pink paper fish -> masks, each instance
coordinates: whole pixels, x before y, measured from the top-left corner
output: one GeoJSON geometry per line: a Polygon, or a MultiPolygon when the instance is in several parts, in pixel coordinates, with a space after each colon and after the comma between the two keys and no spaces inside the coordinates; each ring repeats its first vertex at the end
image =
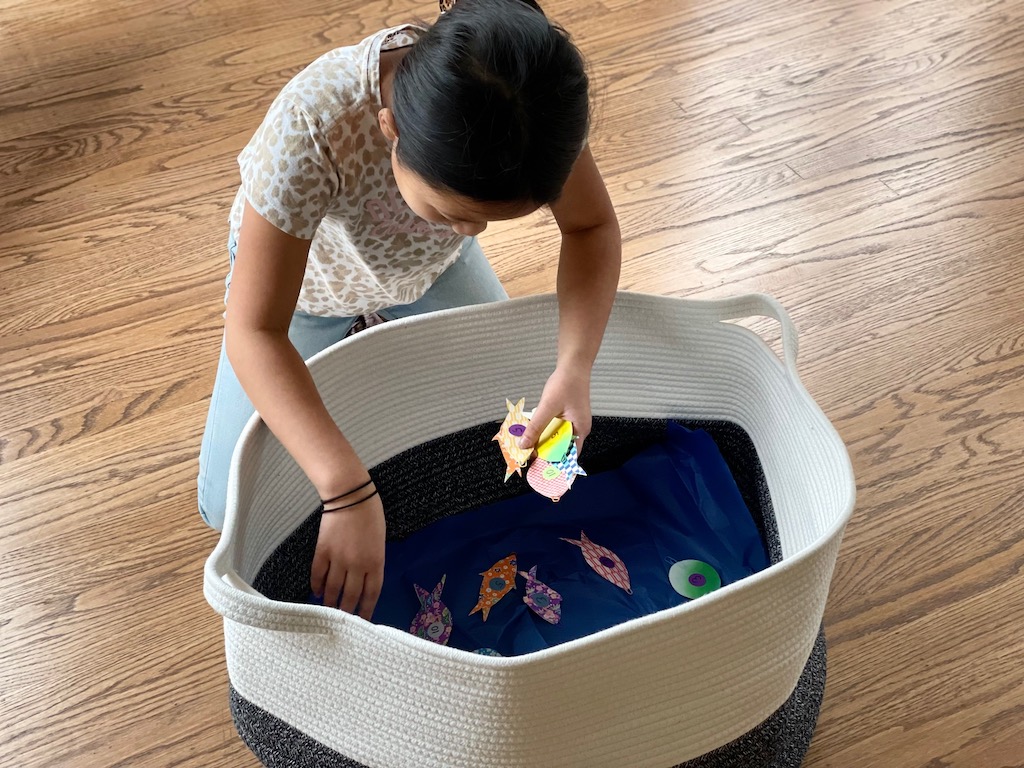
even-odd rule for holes
{"type": "Polygon", "coordinates": [[[556,502],[572,487],[567,474],[559,469],[557,465],[552,464],[543,459],[537,458],[532,463],[527,473],[527,481],[534,490],[556,502]]]}
{"type": "Polygon", "coordinates": [[[469,615],[483,611],[483,621],[487,620],[490,609],[511,590],[515,588],[515,580],[517,568],[516,554],[514,553],[497,562],[488,570],[480,574],[483,578],[480,589],[478,602],[469,615]]]}
{"type": "Polygon", "coordinates": [[[540,458],[534,460],[527,473],[527,481],[534,490],[556,502],[570,490],[577,476],[586,476],[586,472],[579,466],[577,459],[578,455],[576,447],[573,443],[565,456],[559,463],[552,463],[540,458]]]}
{"type": "Polygon", "coordinates": [[[628,571],[624,563],[617,555],[607,548],[594,543],[581,530],[581,540],[562,538],[562,540],[580,547],[586,561],[592,569],[604,578],[621,588],[629,594],[632,594],[628,571]]]}
{"type": "Polygon", "coordinates": [[[411,633],[421,638],[446,646],[452,633],[453,623],[450,611],[441,600],[441,595],[446,579],[446,574],[430,594],[418,585],[413,585],[422,606],[414,618],[410,629],[411,633]]]}
{"type": "Polygon", "coordinates": [[[536,578],[537,566],[533,566],[529,572],[520,571],[520,575],[528,580],[525,588],[524,603],[540,617],[551,624],[558,624],[561,618],[561,610],[562,596],[551,587],[536,578]]]}

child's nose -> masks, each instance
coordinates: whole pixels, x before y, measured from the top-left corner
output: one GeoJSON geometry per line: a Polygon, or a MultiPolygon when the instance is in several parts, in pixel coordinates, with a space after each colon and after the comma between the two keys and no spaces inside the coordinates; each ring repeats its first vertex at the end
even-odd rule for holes
{"type": "Polygon", "coordinates": [[[453,232],[464,236],[471,237],[481,234],[486,228],[488,223],[484,222],[475,223],[469,222],[459,222],[452,225],[453,232]]]}

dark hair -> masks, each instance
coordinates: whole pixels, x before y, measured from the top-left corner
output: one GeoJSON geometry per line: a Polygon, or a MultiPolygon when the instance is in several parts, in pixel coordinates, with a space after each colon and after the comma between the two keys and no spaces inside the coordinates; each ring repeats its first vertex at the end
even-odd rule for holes
{"type": "Polygon", "coordinates": [[[486,202],[532,202],[540,206],[556,200],[586,140],[589,118],[588,80],[580,53],[562,29],[552,24],[532,0],[461,0],[420,37],[398,66],[393,83],[393,114],[399,133],[397,152],[399,161],[434,187],[486,202]]]}

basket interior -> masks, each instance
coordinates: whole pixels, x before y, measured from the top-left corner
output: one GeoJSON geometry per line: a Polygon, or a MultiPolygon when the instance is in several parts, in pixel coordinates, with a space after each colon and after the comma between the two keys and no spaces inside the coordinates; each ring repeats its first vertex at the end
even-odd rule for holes
{"type": "MultiPolygon", "coordinates": [[[[386,510],[389,541],[401,540],[446,517],[458,515],[478,507],[533,492],[523,478],[514,475],[506,484],[496,466],[494,451],[480,451],[478,446],[487,444],[499,425],[493,422],[462,430],[408,449],[371,469],[386,510]],[[457,466],[461,481],[452,484],[450,472],[457,466]]],[[[704,430],[711,435],[730,470],[756,526],[770,563],[781,560],[781,546],[765,478],[752,441],[742,429],[726,421],[677,421],[687,428],[704,430]]],[[[310,599],[308,576],[312,563],[321,512],[316,508],[265,561],[254,582],[254,587],[272,600],[305,603],[310,599]]],[[[615,469],[642,451],[665,438],[667,420],[603,417],[595,417],[593,430],[585,447],[585,466],[591,475],[615,469]]]]}

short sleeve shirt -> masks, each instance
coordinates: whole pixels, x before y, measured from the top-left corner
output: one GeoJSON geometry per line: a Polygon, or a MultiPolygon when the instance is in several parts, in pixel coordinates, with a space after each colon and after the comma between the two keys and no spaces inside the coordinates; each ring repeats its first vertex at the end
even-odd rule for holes
{"type": "Polygon", "coordinates": [[[380,52],[413,44],[421,29],[406,26],[384,30],[351,47],[338,48],[319,58],[292,79],[276,98],[259,128],[238,157],[242,181],[229,216],[232,236],[237,239],[246,199],[254,210],[287,235],[312,240],[296,310],[318,316],[348,316],[415,302],[459,256],[464,238],[447,226],[422,220],[403,202],[392,172],[390,147],[377,122],[381,105],[379,77],[380,52]]]}

